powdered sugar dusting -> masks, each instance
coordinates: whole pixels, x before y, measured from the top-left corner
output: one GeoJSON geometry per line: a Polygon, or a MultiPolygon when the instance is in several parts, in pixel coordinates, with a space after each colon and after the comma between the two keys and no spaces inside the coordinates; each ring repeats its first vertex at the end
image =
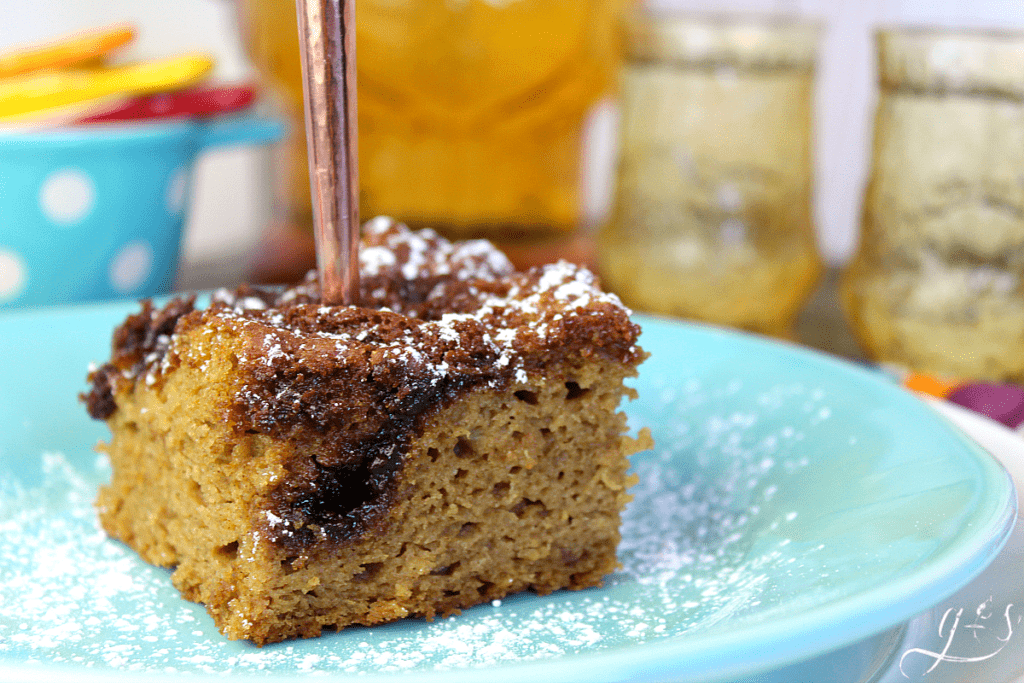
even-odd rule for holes
{"type": "Polygon", "coordinates": [[[490,279],[511,273],[514,269],[507,257],[486,240],[476,240],[452,243],[441,237],[430,228],[412,232],[392,219],[380,216],[368,221],[363,227],[364,240],[359,253],[360,273],[362,277],[372,277],[383,273],[389,268],[400,266],[402,276],[408,280],[437,276],[452,275],[459,279],[490,279]]]}
{"type": "MultiPolygon", "coordinates": [[[[241,327],[253,325],[252,311],[267,311],[258,317],[260,327],[272,326],[264,338],[265,365],[280,355],[281,339],[299,340],[301,334],[336,340],[339,358],[348,347],[371,347],[371,355],[385,364],[414,365],[434,381],[447,377],[450,369],[445,360],[422,353],[424,340],[433,340],[449,349],[459,347],[467,335],[481,339],[488,347],[482,355],[493,358],[495,369],[509,372],[516,382],[527,382],[523,356],[518,350],[531,341],[558,343],[557,336],[569,321],[606,316],[626,318],[630,313],[616,295],[601,291],[593,272],[565,261],[542,266],[528,273],[516,273],[507,258],[486,240],[451,242],[429,229],[414,231],[388,218],[378,217],[365,224],[360,250],[360,274],[363,279],[382,277],[394,286],[396,274],[403,287],[423,287],[421,296],[387,299],[392,312],[408,317],[407,326],[417,326],[422,334],[377,341],[378,326],[368,323],[356,334],[330,332],[332,317],[344,314],[343,307],[316,306],[321,329],[296,331],[281,308],[308,299],[316,302],[315,274],[309,274],[303,283],[279,292],[263,292],[268,298],[261,307],[248,301],[254,296],[223,291],[215,294],[212,302],[226,305],[215,314],[241,327]],[[463,306],[458,312],[441,312],[455,291],[463,306]]],[[[155,381],[161,368],[150,363],[146,381],[155,381]]],[[[635,354],[638,350],[633,346],[626,353],[635,354]]]]}
{"type": "MultiPolygon", "coordinates": [[[[823,568],[814,558],[819,549],[790,541],[787,529],[794,511],[784,502],[785,480],[768,473],[799,473],[807,464],[799,445],[826,413],[828,398],[798,386],[775,387],[737,408],[734,399],[743,383],[712,387],[656,381],[644,388],[647,406],[630,420],[649,423],[660,446],[636,459],[635,467],[640,479],[623,521],[622,568],[600,589],[540,596],[521,594],[466,610],[462,615],[429,623],[412,619],[375,628],[352,628],[315,639],[258,648],[222,638],[201,607],[184,601],[170,584],[170,571],[147,565],[123,545],[110,540],[99,530],[92,505],[97,484],[110,476],[105,460],[81,453],[71,457],[49,452],[40,457],[41,485],[26,489],[9,480],[0,486],[0,547],[7,575],[0,585],[0,658],[18,662],[53,663],[144,672],[217,674],[334,673],[354,674],[464,668],[552,658],[648,642],[727,626],[733,618],[749,618],[786,597],[790,582],[814,581],[823,568]],[[806,403],[804,424],[771,420],[776,409],[806,403]]],[[[552,277],[548,291],[558,291],[566,282],[552,277]]]]}

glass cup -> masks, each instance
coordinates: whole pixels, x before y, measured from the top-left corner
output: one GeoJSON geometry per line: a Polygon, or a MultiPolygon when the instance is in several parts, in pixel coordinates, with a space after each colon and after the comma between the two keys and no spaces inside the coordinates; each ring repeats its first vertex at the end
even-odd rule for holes
{"type": "Polygon", "coordinates": [[[949,379],[1024,380],[1024,80],[1024,33],[916,28],[884,30],[877,34],[880,91],[875,121],[872,169],[863,204],[861,244],[843,282],[843,303],[856,336],[872,359],[949,379]]]}
{"type": "Polygon", "coordinates": [[[627,24],[627,59],[621,80],[622,117],[616,194],[610,218],[598,238],[598,266],[604,283],[636,309],[706,321],[779,336],[790,336],[794,319],[816,283],[821,270],[812,224],[812,99],[819,28],[815,23],[785,19],[647,14],[635,14],[627,24]]]}
{"type": "MultiPolygon", "coordinates": [[[[363,218],[387,214],[416,227],[431,227],[451,238],[488,237],[528,262],[532,244],[547,253],[551,244],[569,240],[581,225],[580,186],[581,137],[586,117],[597,100],[608,91],[620,62],[616,29],[626,0],[361,0],[356,7],[359,126],[360,211],[363,218]]],[[[294,0],[241,0],[242,24],[252,58],[271,83],[277,85],[297,127],[291,141],[284,200],[291,222],[308,227],[311,223],[305,140],[302,129],[302,89],[294,0]]]]}

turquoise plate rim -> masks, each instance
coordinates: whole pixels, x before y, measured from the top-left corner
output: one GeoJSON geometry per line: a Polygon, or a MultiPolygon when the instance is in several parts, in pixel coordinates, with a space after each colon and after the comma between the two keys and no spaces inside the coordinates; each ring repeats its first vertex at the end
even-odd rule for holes
{"type": "MultiPolygon", "coordinates": [[[[765,672],[840,648],[900,624],[959,590],[982,572],[997,555],[1011,534],[1017,511],[1017,495],[1008,471],[993,457],[915,397],[873,370],[794,344],[701,324],[636,314],[635,318],[644,330],[640,343],[647,348],[688,338],[700,339],[705,343],[735,347],[737,351],[781,359],[829,372],[844,382],[853,382],[883,393],[915,417],[940,430],[979,466],[984,481],[979,482],[986,495],[970,511],[974,532],[927,563],[888,582],[829,603],[825,607],[785,616],[780,620],[707,635],[678,635],[643,644],[618,646],[602,652],[565,655],[549,660],[504,664],[493,667],[348,676],[340,673],[315,676],[328,680],[453,682],[531,680],[598,683],[616,681],[721,681],[765,672]]],[[[42,324],[53,327],[95,324],[112,325],[138,305],[124,301],[78,306],[17,310],[0,315],[0,350],[4,331],[42,324]]],[[[43,668],[0,661],[0,677],[4,680],[34,680],[43,672],[80,681],[143,680],[149,681],[210,680],[224,675],[154,673],[58,666],[43,668]]],[[[278,673],[271,680],[308,680],[310,675],[278,673]]],[[[242,681],[271,681],[267,676],[243,674],[229,678],[242,681]]]]}

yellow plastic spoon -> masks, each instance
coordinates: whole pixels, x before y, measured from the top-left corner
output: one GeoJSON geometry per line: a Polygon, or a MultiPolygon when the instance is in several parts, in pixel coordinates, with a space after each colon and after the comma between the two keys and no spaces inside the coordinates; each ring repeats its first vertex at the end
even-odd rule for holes
{"type": "Polygon", "coordinates": [[[195,54],[166,59],[101,69],[75,69],[34,72],[0,80],[0,121],[8,122],[42,116],[47,116],[58,110],[117,95],[140,95],[175,90],[198,83],[213,67],[213,59],[207,55],[195,54]]]}

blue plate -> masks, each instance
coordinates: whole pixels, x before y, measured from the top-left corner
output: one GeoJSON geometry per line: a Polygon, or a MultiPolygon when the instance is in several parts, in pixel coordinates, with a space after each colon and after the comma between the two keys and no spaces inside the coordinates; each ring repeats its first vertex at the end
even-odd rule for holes
{"type": "Polygon", "coordinates": [[[92,446],[106,434],[76,400],[88,362],[107,358],[111,330],[135,305],[119,304],[64,310],[18,312],[0,318],[0,591],[0,679],[180,680],[183,673],[240,679],[360,676],[361,681],[718,681],[776,674],[785,665],[809,677],[806,663],[830,681],[859,680],[865,671],[821,672],[830,652],[850,653],[869,642],[863,665],[894,647],[899,625],[954,593],[980,573],[1006,543],[1016,515],[1016,497],[1010,478],[997,462],[908,393],[866,370],[798,348],[745,335],[644,317],[643,346],[652,353],[636,383],[641,398],[627,407],[633,428],[649,427],[658,446],[633,460],[639,480],[623,523],[622,568],[599,589],[540,597],[526,593],[431,623],[410,620],[371,629],[352,628],[317,639],[263,647],[222,639],[200,606],[181,600],[164,569],[151,567],[99,531],[91,505],[97,487],[110,473],[92,446]]]}

